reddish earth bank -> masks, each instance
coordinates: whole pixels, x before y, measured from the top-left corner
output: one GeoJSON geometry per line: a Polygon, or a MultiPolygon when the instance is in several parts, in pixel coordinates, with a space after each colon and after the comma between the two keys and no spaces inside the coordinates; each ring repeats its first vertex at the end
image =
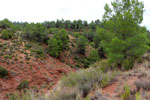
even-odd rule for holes
{"type": "Polygon", "coordinates": [[[58,81],[61,77],[61,76],[70,72],[73,71],[68,65],[64,64],[58,60],[54,58],[50,57],[47,58],[43,60],[30,60],[30,63],[28,64],[24,63],[26,62],[21,63],[19,62],[15,62],[15,64],[11,64],[8,62],[6,63],[3,58],[0,58],[0,66],[2,66],[6,68],[9,72],[9,76],[5,78],[0,78],[0,100],[4,99],[8,93],[15,92],[17,87],[22,80],[28,80],[30,84],[30,88],[35,86],[39,88],[39,89],[43,89],[45,92],[47,89],[51,89],[58,81]],[[44,88],[45,87],[47,88],[44,88]]]}

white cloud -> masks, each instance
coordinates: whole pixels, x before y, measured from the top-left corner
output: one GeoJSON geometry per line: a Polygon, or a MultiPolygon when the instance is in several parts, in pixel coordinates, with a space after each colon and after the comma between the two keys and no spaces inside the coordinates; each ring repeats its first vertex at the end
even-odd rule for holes
{"type": "MultiPolygon", "coordinates": [[[[0,20],[6,18],[7,18],[13,21],[19,21],[38,22],[42,22],[46,20],[50,20],[48,21],[59,19],[63,19],[67,20],[68,19],[72,20],[79,19],[91,21],[92,20],[101,19],[104,12],[104,7],[105,3],[109,3],[113,0],[0,0],[0,20]]],[[[150,27],[150,23],[148,22],[148,18],[150,18],[150,1],[148,0],[144,0],[145,6],[146,11],[144,15],[144,20],[142,25],[144,25],[148,27],[150,27]]]]}

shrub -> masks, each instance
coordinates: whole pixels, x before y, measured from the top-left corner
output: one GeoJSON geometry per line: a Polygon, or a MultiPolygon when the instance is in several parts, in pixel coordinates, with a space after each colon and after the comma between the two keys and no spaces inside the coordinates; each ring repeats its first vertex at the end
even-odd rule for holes
{"type": "Polygon", "coordinates": [[[24,80],[18,85],[17,89],[20,90],[24,89],[29,88],[29,81],[28,80],[24,80]]]}
{"type": "Polygon", "coordinates": [[[103,71],[105,72],[106,71],[111,68],[111,66],[106,59],[104,59],[99,61],[98,61],[91,65],[91,67],[98,67],[103,71]]]}
{"type": "Polygon", "coordinates": [[[89,67],[90,63],[90,61],[88,59],[84,58],[80,59],[79,62],[80,60],[83,65],[85,69],[86,68],[89,67]]]}
{"type": "Polygon", "coordinates": [[[127,70],[132,69],[133,65],[134,65],[134,61],[130,59],[125,59],[123,62],[122,67],[123,65],[123,68],[127,70]]]}
{"type": "Polygon", "coordinates": [[[37,48],[35,51],[37,55],[37,57],[43,57],[41,58],[45,57],[45,53],[43,48],[37,48]]]}
{"type": "Polygon", "coordinates": [[[75,38],[79,38],[80,34],[81,33],[75,32],[74,31],[73,35],[75,38]]]}
{"type": "Polygon", "coordinates": [[[62,51],[67,48],[68,44],[68,40],[69,40],[67,32],[64,30],[60,30],[59,33],[55,34],[52,38],[49,39],[48,44],[48,51],[50,55],[55,57],[59,57],[61,52],[62,51]]]}
{"type": "Polygon", "coordinates": [[[5,20],[1,20],[0,23],[0,28],[6,29],[7,28],[12,28],[13,25],[14,24],[7,19],[3,19],[5,20]]]}
{"type": "Polygon", "coordinates": [[[32,44],[28,43],[29,44],[25,44],[25,47],[28,49],[32,47],[32,44]]]}
{"type": "Polygon", "coordinates": [[[0,77],[2,78],[6,76],[8,76],[8,70],[0,66],[0,77]]]}
{"type": "Polygon", "coordinates": [[[7,94],[7,96],[9,99],[7,100],[20,100],[19,94],[15,93],[11,93],[7,94]]]}
{"type": "Polygon", "coordinates": [[[22,33],[23,38],[34,41],[42,42],[46,43],[49,38],[48,35],[48,33],[46,33],[46,29],[45,28],[42,24],[38,23],[36,24],[32,23],[30,24],[26,24],[26,26],[25,26],[23,34],[22,33]]]}
{"type": "Polygon", "coordinates": [[[68,76],[64,76],[61,81],[64,87],[66,86],[67,87],[78,87],[76,88],[80,91],[79,92],[83,93],[83,95],[84,97],[87,93],[88,92],[95,87],[92,86],[96,85],[100,86],[102,88],[107,85],[110,84],[110,83],[114,77],[115,75],[115,73],[109,72],[106,73],[102,72],[100,68],[89,68],[87,69],[83,69],[79,71],[72,73],[71,72],[68,76]]]}
{"type": "Polygon", "coordinates": [[[95,34],[91,29],[90,31],[86,32],[83,33],[84,36],[91,42],[92,42],[95,34]]]}
{"type": "Polygon", "coordinates": [[[50,98],[47,100],[76,100],[78,93],[77,89],[73,88],[64,88],[60,91],[54,91],[51,93],[50,94],[48,98],[50,98]]]}
{"type": "Polygon", "coordinates": [[[124,88],[125,89],[124,92],[121,97],[121,100],[129,100],[130,95],[131,95],[129,86],[126,85],[124,88]]]}
{"type": "Polygon", "coordinates": [[[39,97],[39,94],[35,93],[35,92],[30,90],[26,90],[26,92],[22,93],[14,92],[16,93],[11,93],[7,94],[8,100],[47,100],[45,99],[44,98],[42,95],[39,97]]]}
{"type": "Polygon", "coordinates": [[[62,49],[61,48],[62,42],[58,40],[54,39],[56,38],[51,38],[48,42],[48,52],[51,56],[55,57],[59,57],[62,49]]]}
{"type": "Polygon", "coordinates": [[[59,31],[59,29],[57,28],[51,28],[47,30],[49,34],[57,34],[59,31]]]}
{"type": "Polygon", "coordinates": [[[84,36],[80,36],[77,40],[77,48],[79,53],[81,54],[85,54],[85,51],[87,40],[84,36]]]}
{"type": "Polygon", "coordinates": [[[3,30],[1,33],[1,38],[5,40],[12,38],[12,34],[7,31],[8,30],[3,30]]]}
{"type": "Polygon", "coordinates": [[[141,97],[139,92],[138,91],[135,95],[135,100],[141,100],[141,97]]]}
{"type": "Polygon", "coordinates": [[[62,50],[66,49],[68,45],[69,39],[67,32],[63,29],[61,29],[58,33],[54,35],[54,37],[57,41],[58,40],[62,42],[61,48],[62,50]]]}
{"type": "Polygon", "coordinates": [[[92,50],[88,56],[88,61],[89,59],[90,63],[93,63],[99,60],[100,58],[97,50],[92,50]]]}

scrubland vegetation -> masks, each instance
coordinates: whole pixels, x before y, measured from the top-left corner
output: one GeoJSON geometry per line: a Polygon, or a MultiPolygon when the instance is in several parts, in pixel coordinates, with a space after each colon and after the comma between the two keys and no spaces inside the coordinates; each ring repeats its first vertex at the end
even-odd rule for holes
{"type": "MultiPolygon", "coordinates": [[[[104,8],[105,12],[101,21],[99,20],[93,21],[89,24],[87,21],[77,20],[72,21],[68,20],[46,21],[42,23],[13,22],[12,22],[7,19],[0,21],[0,56],[7,65],[17,63],[30,64],[30,60],[34,58],[42,60],[47,58],[52,57],[61,61],[76,70],[75,72],[71,72],[67,75],[62,75],[62,77],[56,86],[45,95],[39,94],[33,89],[30,88],[30,82],[27,80],[22,80],[16,89],[16,93],[11,93],[6,95],[9,100],[113,100],[113,98],[102,97],[102,92],[99,97],[91,97],[90,93],[98,90],[103,89],[115,82],[118,76],[122,78],[125,74],[121,75],[122,71],[134,71],[130,76],[137,77],[135,78],[143,77],[143,72],[134,70],[134,66],[138,69],[134,64],[139,64],[149,60],[149,55],[146,56],[146,60],[144,59],[144,55],[149,53],[150,43],[150,32],[144,27],[139,25],[143,22],[144,3],[137,0],[114,0],[111,4],[113,8],[111,8],[107,3],[104,8]],[[19,58],[19,53],[24,55],[24,59],[22,61],[20,56],[19,58]],[[65,59],[71,59],[72,63],[71,63],[65,59]]],[[[150,100],[149,96],[145,97],[141,96],[142,92],[140,92],[141,87],[142,88],[147,91],[149,91],[149,82],[140,83],[136,82],[136,90],[133,92],[128,84],[124,86],[121,92],[117,98],[120,100],[138,100],[150,100]],[[144,98],[149,98],[149,99],[141,99],[144,98]]],[[[10,71],[5,68],[4,66],[0,66],[0,78],[9,80],[10,71]]],[[[145,78],[148,78],[147,72],[144,72],[145,78]]],[[[147,69],[149,72],[149,67],[147,69]]],[[[32,66],[30,69],[32,70],[32,66]]]]}

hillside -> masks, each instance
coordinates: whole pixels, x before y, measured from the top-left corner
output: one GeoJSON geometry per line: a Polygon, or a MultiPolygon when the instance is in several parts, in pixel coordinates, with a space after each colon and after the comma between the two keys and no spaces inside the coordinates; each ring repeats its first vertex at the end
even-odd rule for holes
{"type": "MultiPolygon", "coordinates": [[[[62,75],[69,73],[71,71],[73,71],[74,70],[67,65],[61,62],[57,59],[52,57],[46,57],[45,59],[41,60],[33,57],[29,60],[28,61],[25,57],[25,54],[18,51],[24,47],[21,45],[16,45],[19,47],[14,47],[15,43],[14,43],[9,40],[7,41],[0,39],[0,42],[1,46],[5,44],[7,45],[6,48],[6,52],[3,51],[3,55],[5,55],[0,57],[0,66],[2,66],[7,69],[9,74],[6,78],[2,79],[0,77],[0,100],[4,97],[9,93],[14,92],[16,91],[17,87],[21,82],[23,80],[28,80],[30,84],[29,83],[30,88],[36,88],[42,90],[44,91],[42,92],[46,92],[46,90],[50,89],[55,85],[62,75]],[[6,54],[4,54],[9,52],[9,48],[16,48],[19,50],[14,50],[13,55],[15,55],[11,58],[7,58],[7,56],[11,56],[9,53],[6,57],[6,54]]],[[[2,51],[2,46],[1,49],[2,51]]],[[[28,52],[30,51],[25,51],[28,52]]]]}
{"type": "Polygon", "coordinates": [[[99,19],[94,21],[89,22],[84,20],[66,20],[46,21],[37,23],[31,22],[32,23],[24,22],[13,22],[7,19],[0,20],[0,100],[65,100],[149,100],[150,84],[149,80],[150,64],[150,33],[145,26],[142,25],[144,10],[144,2],[137,0],[113,0],[110,7],[107,3],[104,7],[104,13],[101,22],[99,19]]]}

